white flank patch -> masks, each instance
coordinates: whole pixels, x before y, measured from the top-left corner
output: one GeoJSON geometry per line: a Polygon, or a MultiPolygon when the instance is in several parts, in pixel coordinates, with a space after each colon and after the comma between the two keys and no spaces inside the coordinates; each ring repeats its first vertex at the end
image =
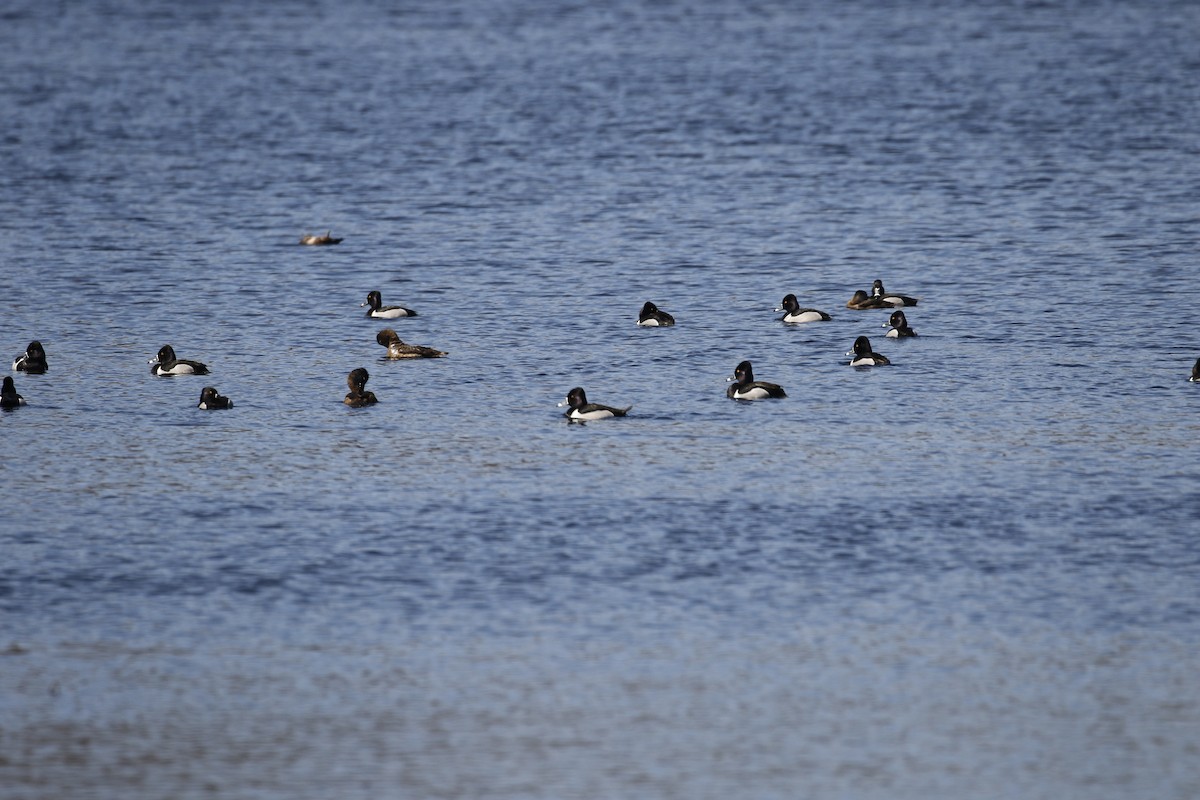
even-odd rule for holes
{"type": "Polygon", "coordinates": [[[639,326],[650,327],[658,327],[659,323],[657,319],[653,318],[649,318],[645,320],[637,322],[639,326]]]}
{"type": "Polygon", "coordinates": [[[754,387],[746,391],[737,390],[734,395],[735,399],[750,400],[764,399],[770,396],[768,391],[760,387],[754,387]]]}
{"type": "Polygon", "coordinates": [[[783,321],[793,323],[806,323],[810,322],[823,321],[824,319],[820,312],[814,311],[804,311],[797,315],[788,315],[783,321]]]}
{"type": "Polygon", "coordinates": [[[572,411],[571,418],[581,420],[598,420],[615,416],[612,412],[605,410],[596,410],[591,412],[582,413],[578,411],[572,411]]]}

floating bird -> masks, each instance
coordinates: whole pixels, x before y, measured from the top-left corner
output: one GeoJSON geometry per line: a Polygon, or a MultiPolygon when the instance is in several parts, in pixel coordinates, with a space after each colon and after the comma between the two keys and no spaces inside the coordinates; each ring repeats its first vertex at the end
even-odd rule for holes
{"type": "Polygon", "coordinates": [[[25,353],[17,356],[12,365],[12,370],[25,372],[29,374],[44,374],[48,369],[45,352],[39,340],[33,340],[27,347],[25,353]]]}
{"type": "Polygon", "coordinates": [[[202,389],[200,400],[197,407],[203,410],[211,410],[228,409],[233,407],[233,402],[227,397],[220,395],[215,387],[208,386],[202,389]]]}
{"type": "Polygon", "coordinates": [[[565,405],[570,407],[564,415],[569,419],[585,421],[602,419],[614,417],[624,417],[632,407],[619,408],[588,402],[583,388],[575,387],[570,390],[564,401],[558,404],[560,408],[565,405]]]}
{"type": "Polygon", "coordinates": [[[417,311],[398,306],[382,306],[381,292],[377,291],[372,291],[368,293],[366,301],[359,307],[370,306],[365,316],[370,318],[391,319],[405,317],[413,317],[417,315],[417,311]]]}
{"type": "Polygon", "coordinates": [[[872,297],[878,300],[884,307],[895,307],[916,306],[918,303],[918,299],[903,295],[889,293],[885,291],[882,281],[877,279],[873,282],[872,297]]]}
{"type": "Polygon", "coordinates": [[[365,385],[370,376],[366,368],[356,368],[350,372],[347,378],[347,384],[350,391],[345,397],[343,402],[353,408],[357,408],[377,403],[377,399],[374,393],[366,390],[365,385]]]}
{"type": "Polygon", "coordinates": [[[872,351],[869,339],[865,336],[859,336],[854,342],[852,350],[846,354],[854,356],[848,365],[859,367],[889,365],[890,361],[885,357],[872,351]]]}
{"type": "Polygon", "coordinates": [[[847,308],[858,310],[874,309],[888,307],[878,298],[872,297],[862,290],[858,290],[846,304],[847,308]]]}
{"type": "Polygon", "coordinates": [[[900,310],[895,310],[890,316],[888,322],[881,326],[889,329],[885,335],[885,338],[898,338],[913,337],[917,336],[916,331],[909,327],[905,314],[900,310]]]}
{"type": "Polygon", "coordinates": [[[323,235],[305,234],[300,237],[300,244],[316,246],[325,245],[336,245],[344,239],[331,237],[329,230],[323,235]]]}
{"type": "Polygon", "coordinates": [[[427,358],[434,358],[447,356],[446,352],[423,346],[406,344],[401,340],[393,329],[387,328],[379,332],[376,337],[377,343],[387,348],[386,358],[390,359],[427,358]]]}
{"type": "Polygon", "coordinates": [[[727,379],[732,382],[727,390],[727,396],[732,399],[741,400],[756,400],[768,398],[783,398],[787,396],[785,390],[777,384],[755,380],[751,362],[743,361],[736,366],[733,377],[727,379]]]}
{"type": "Polygon", "coordinates": [[[2,389],[0,389],[0,408],[7,410],[12,410],[18,407],[26,404],[24,398],[16,391],[14,382],[12,376],[5,376],[3,379],[2,389]]]}
{"type": "Polygon", "coordinates": [[[654,303],[647,301],[640,312],[637,324],[639,326],[650,327],[671,326],[675,325],[675,321],[672,315],[660,310],[654,303]]]}
{"type": "Polygon", "coordinates": [[[177,359],[172,346],[168,344],[161,347],[155,359],[150,360],[152,374],[159,376],[170,376],[194,374],[199,375],[209,374],[209,369],[205,364],[195,361],[183,359],[177,359]]]}
{"type": "Polygon", "coordinates": [[[777,312],[782,311],[787,312],[779,320],[786,323],[804,323],[831,320],[831,316],[825,312],[810,308],[801,308],[795,294],[787,294],[783,299],[780,307],[773,309],[777,312]]]}

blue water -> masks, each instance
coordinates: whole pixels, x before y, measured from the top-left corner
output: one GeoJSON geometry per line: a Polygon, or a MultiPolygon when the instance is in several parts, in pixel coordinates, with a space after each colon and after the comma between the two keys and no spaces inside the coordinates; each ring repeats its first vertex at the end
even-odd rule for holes
{"type": "Polygon", "coordinates": [[[36,337],[49,353],[46,376],[13,375],[29,406],[0,416],[0,798],[516,798],[1192,798],[1200,794],[1200,421],[1200,387],[1186,380],[1200,349],[1193,310],[1200,236],[1200,6],[1179,0],[1109,3],[798,3],[270,2],[8,4],[0,15],[0,346],[13,356],[36,337]],[[918,339],[884,340],[885,311],[848,311],[844,301],[876,279],[921,301],[907,313],[918,339]],[[781,402],[728,401],[724,381],[743,358],[790,394],[781,402]],[[555,404],[577,384],[595,401],[634,408],[626,419],[569,425],[555,404]],[[212,367],[211,377],[153,378],[146,363],[164,343],[212,367]],[[385,325],[448,358],[387,363],[373,337],[385,325]],[[787,292],[835,316],[829,323],[785,327],[771,311],[787,292]],[[359,305],[373,288],[420,315],[387,323],[364,319],[359,305]],[[345,374],[366,366],[377,407],[345,408],[345,374]],[[863,333],[894,366],[855,371],[844,354],[863,333]],[[676,328],[639,330],[633,321],[647,299],[676,316],[676,328]],[[213,384],[236,403],[227,413],[196,410],[201,386],[213,384]],[[331,230],[336,247],[299,247],[300,234],[331,230]]]}

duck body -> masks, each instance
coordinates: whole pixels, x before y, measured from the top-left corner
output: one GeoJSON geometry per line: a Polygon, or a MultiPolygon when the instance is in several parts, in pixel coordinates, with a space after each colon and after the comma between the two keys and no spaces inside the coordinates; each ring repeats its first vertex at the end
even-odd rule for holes
{"type": "Polygon", "coordinates": [[[376,396],[364,388],[369,378],[369,372],[364,368],[357,368],[348,373],[347,382],[349,391],[342,402],[352,408],[358,408],[378,403],[376,396]]]}
{"type": "Polygon", "coordinates": [[[370,306],[365,316],[369,318],[386,319],[391,319],[407,317],[414,317],[418,314],[413,310],[398,306],[383,306],[380,291],[372,291],[368,293],[366,301],[359,306],[370,306]]]}
{"type": "Polygon", "coordinates": [[[888,365],[892,363],[883,355],[873,352],[868,337],[860,335],[855,341],[852,350],[846,354],[854,356],[848,364],[856,367],[879,366],[888,365]]]}
{"type": "Polygon", "coordinates": [[[872,294],[872,298],[878,300],[882,307],[901,307],[916,306],[919,299],[903,295],[886,292],[881,280],[876,279],[873,283],[872,294]]]}
{"type": "Polygon", "coordinates": [[[565,405],[569,407],[564,416],[571,420],[586,421],[626,416],[632,406],[621,408],[614,407],[588,402],[585,391],[581,386],[571,389],[563,402],[559,406],[565,405]]]}
{"type": "Polygon", "coordinates": [[[315,246],[336,245],[344,240],[341,238],[335,238],[330,235],[331,231],[327,231],[325,235],[303,234],[300,239],[300,244],[310,246],[315,246]]]}
{"type": "Polygon", "coordinates": [[[780,307],[773,309],[777,312],[782,311],[786,312],[779,320],[785,323],[805,323],[831,320],[833,318],[827,313],[813,308],[801,308],[795,294],[787,294],[783,299],[780,307]]]}
{"type": "Polygon", "coordinates": [[[733,377],[728,380],[733,381],[727,389],[727,395],[730,399],[741,400],[777,399],[787,397],[785,390],[777,384],[755,380],[751,362],[743,361],[736,366],[733,377]]]}
{"type": "Polygon", "coordinates": [[[5,376],[3,380],[2,388],[0,388],[0,407],[4,410],[12,410],[26,404],[24,398],[16,391],[14,382],[12,376],[5,376]]]}
{"type": "Polygon", "coordinates": [[[858,310],[862,310],[882,308],[886,307],[881,299],[868,295],[864,290],[858,290],[846,304],[847,308],[858,310]]]}
{"type": "Polygon", "coordinates": [[[423,346],[407,344],[402,341],[393,329],[385,328],[377,334],[376,339],[377,343],[387,348],[386,358],[392,360],[418,358],[435,358],[447,356],[446,352],[423,346]]]}
{"type": "Polygon", "coordinates": [[[885,338],[896,338],[917,337],[916,331],[909,327],[906,317],[903,311],[897,310],[890,315],[889,321],[882,326],[890,329],[885,333],[885,338]]]}
{"type": "Polygon", "coordinates": [[[1200,359],[1198,359],[1194,365],[1192,369],[1191,376],[1189,379],[1190,382],[1200,382],[1200,359]]]}
{"type": "Polygon", "coordinates": [[[675,320],[672,315],[659,309],[654,303],[647,301],[642,308],[637,322],[638,326],[649,327],[662,327],[675,325],[675,320]]]}
{"type": "Polygon", "coordinates": [[[31,374],[44,374],[48,368],[45,351],[39,340],[33,340],[27,347],[25,353],[17,356],[12,365],[13,371],[21,371],[31,374]]]}
{"type": "Polygon", "coordinates": [[[200,399],[197,407],[202,410],[215,410],[228,409],[233,407],[233,403],[229,398],[219,394],[216,388],[211,386],[202,388],[200,399]]]}
{"type": "Polygon", "coordinates": [[[168,344],[160,348],[156,357],[150,361],[151,367],[151,373],[157,376],[200,375],[210,374],[207,366],[201,362],[177,358],[172,346],[168,344]]]}

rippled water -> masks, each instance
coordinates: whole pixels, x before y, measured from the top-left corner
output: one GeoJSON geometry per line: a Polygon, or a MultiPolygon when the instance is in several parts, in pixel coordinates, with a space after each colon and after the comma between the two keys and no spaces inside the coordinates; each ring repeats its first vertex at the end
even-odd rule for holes
{"type": "Polygon", "coordinates": [[[1200,794],[1198,391],[1186,378],[1199,350],[1191,307],[1200,223],[1200,9],[1188,2],[907,4],[524,3],[11,4],[0,16],[0,298],[0,344],[13,354],[40,338],[51,362],[46,376],[14,375],[29,407],[3,415],[0,557],[0,797],[1033,797],[1190,798],[1200,794]],[[386,363],[359,306],[370,288],[420,314],[391,323],[405,340],[450,351],[448,359],[386,363]],[[908,315],[918,339],[885,340],[882,311],[850,312],[843,302],[874,279],[922,300],[908,315]],[[782,402],[739,404],[724,398],[725,378],[742,358],[790,393],[782,402]],[[635,407],[625,420],[570,426],[554,405],[577,384],[595,401],[635,407]],[[145,362],[165,343],[212,366],[212,378],[152,378],[145,362]],[[788,291],[835,316],[831,323],[784,327],[771,311],[788,291]],[[367,366],[379,406],[353,411],[340,403],[349,369],[367,366]],[[895,365],[854,371],[843,355],[864,332],[895,365]],[[632,323],[647,298],[677,316],[674,329],[638,329],[632,323]],[[206,382],[235,399],[233,411],[204,413],[194,407],[206,382]],[[298,247],[301,232],[345,237],[336,248],[298,247]]]}

